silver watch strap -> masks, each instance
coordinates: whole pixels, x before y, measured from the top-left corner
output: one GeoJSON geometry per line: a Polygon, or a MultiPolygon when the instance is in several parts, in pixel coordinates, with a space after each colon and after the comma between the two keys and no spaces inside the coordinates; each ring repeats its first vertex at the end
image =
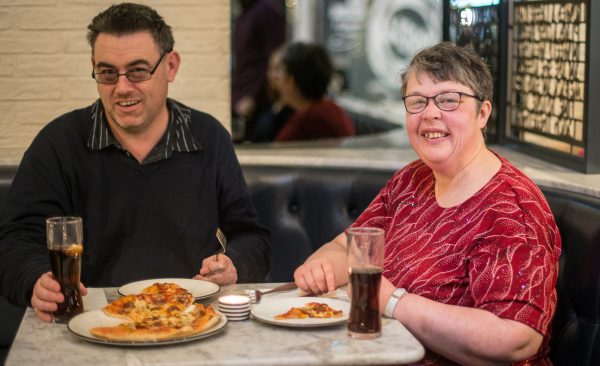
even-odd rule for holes
{"type": "Polygon", "coordinates": [[[395,308],[397,303],[403,296],[407,294],[407,291],[403,288],[397,288],[391,295],[388,301],[384,310],[384,316],[388,317],[389,318],[393,318],[393,312],[395,308]]]}

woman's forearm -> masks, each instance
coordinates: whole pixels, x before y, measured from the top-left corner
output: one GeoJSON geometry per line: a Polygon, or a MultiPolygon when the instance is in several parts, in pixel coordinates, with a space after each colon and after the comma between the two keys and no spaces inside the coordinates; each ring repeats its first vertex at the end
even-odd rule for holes
{"type": "Polygon", "coordinates": [[[543,336],[532,328],[524,324],[515,321],[503,319],[486,310],[444,304],[430,300],[414,294],[410,294],[403,297],[398,303],[394,311],[394,317],[399,320],[429,349],[445,357],[462,364],[491,365],[511,363],[529,358],[539,350],[543,336]]]}

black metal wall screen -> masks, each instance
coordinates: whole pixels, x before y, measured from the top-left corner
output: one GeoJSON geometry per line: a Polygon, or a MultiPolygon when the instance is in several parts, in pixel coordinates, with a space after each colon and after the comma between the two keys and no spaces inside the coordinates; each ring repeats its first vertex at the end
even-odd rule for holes
{"type": "Polygon", "coordinates": [[[567,3],[563,1],[516,2],[514,6],[511,51],[512,78],[509,89],[508,137],[565,153],[574,156],[584,157],[586,62],[586,1],[574,1],[567,3]]]}

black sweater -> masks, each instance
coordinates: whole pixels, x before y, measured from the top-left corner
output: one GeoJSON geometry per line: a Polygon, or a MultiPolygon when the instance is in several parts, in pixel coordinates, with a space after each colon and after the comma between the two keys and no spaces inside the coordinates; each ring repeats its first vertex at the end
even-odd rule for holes
{"type": "Polygon", "coordinates": [[[84,219],[84,249],[81,281],[88,286],[118,286],[134,280],[167,277],[191,277],[197,273],[205,257],[215,254],[219,247],[215,237],[215,227],[220,226],[228,238],[227,254],[237,268],[239,282],[258,282],[263,280],[267,270],[269,254],[268,232],[261,225],[252,203],[228,133],[213,117],[197,111],[192,112],[191,132],[202,148],[194,152],[174,152],[170,158],[143,166],[114,147],[93,151],[86,146],[91,126],[91,106],[65,114],[43,128],[24,155],[0,215],[0,289],[3,296],[13,303],[20,305],[29,304],[33,286],[40,275],[50,269],[45,236],[45,218],[52,216],[77,215],[84,219]]]}

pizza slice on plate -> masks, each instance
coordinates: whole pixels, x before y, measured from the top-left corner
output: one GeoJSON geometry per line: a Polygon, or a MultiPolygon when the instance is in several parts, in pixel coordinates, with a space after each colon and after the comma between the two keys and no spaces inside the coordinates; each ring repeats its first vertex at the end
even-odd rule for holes
{"type": "Polygon", "coordinates": [[[342,317],[344,311],[340,310],[336,310],[330,307],[328,304],[315,302],[308,302],[305,306],[301,307],[293,307],[285,313],[274,316],[278,320],[289,319],[321,318],[337,318],[342,317]]]}

